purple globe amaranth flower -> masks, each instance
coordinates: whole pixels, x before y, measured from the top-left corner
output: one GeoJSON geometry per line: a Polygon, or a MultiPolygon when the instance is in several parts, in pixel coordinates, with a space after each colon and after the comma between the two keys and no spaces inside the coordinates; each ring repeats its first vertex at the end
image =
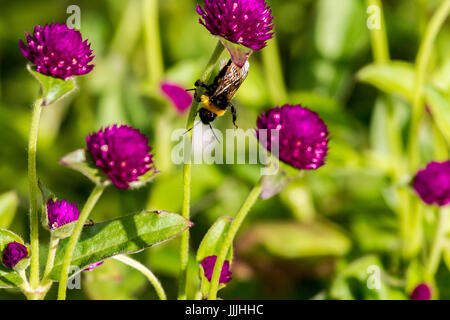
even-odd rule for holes
{"type": "Polygon", "coordinates": [[[14,241],[7,244],[3,252],[2,259],[3,264],[9,269],[13,269],[22,259],[27,257],[28,255],[28,251],[26,246],[15,241],[14,241]]]}
{"type": "Polygon", "coordinates": [[[430,286],[424,283],[421,283],[414,289],[410,296],[410,299],[413,300],[430,300],[432,295],[430,286]]]}
{"type": "Polygon", "coordinates": [[[90,265],[86,268],[81,271],[92,271],[97,267],[103,264],[104,261],[101,261],[94,263],[90,265]]]}
{"type": "Polygon", "coordinates": [[[192,103],[193,98],[183,87],[167,82],[161,83],[161,90],[170,100],[175,107],[178,113],[182,114],[189,108],[192,103]]]}
{"type": "Polygon", "coordinates": [[[425,169],[418,171],[413,182],[413,187],[417,193],[425,203],[432,205],[444,206],[450,204],[450,160],[443,162],[432,162],[427,165],[425,169]]]}
{"type": "Polygon", "coordinates": [[[86,137],[87,147],[95,163],[111,180],[114,185],[118,188],[124,189],[129,188],[130,183],[138,180],[138,178],[154,168],[153,161],[153,156],[150,152],[151,148],[148,144],[148,138],[138,130],[126,125],[113,125],[97,132],[86,137]]]}
{"type": "Polygon", "coordinates": [[[296,168],[306,170],[313,170],[317,169],[325,164],[325,160],[328,150],[328,130],[326,125],[322,119],[314,112],[300,105],[285,105],[282,107],[276,107],[262,114],[257,121],[257,136],[261,143],[270,151],[274,148],[276,143],[278,143],[279,159],[287,163],[296,168]],[[262,139],[262,129],[267,129],[266,139],[262,139]],[[279,141],[275,135],[272,136],[272,130],[278,130],[279,141]]]}
{"type": "MultiPolygon", "coordinates": [[[[204,271],[205,276],[210,282],[212,277],[214,269],[215,264],[217,259],[217,256],[210,256],[206,257],[202,260],[201,265],[204,271]]],[[[225,260],[221,270],[219,283],[221,284],[225,284],[229,282],[232,278],[231,276],[232,274],[229,269],[230,269],[230,264],[228,260],[225,260]]]]}
{"type": "Polygon", "coordinates": [[[36,26],[32,35],[26,32],[26,44],[21,40],[19,40],[19,46],[23,55],[34,64],[36,65],[36,71],[44,74],[62,79],[66,79],[72,76],[87,74],[93,69],[94,65],[90,64],[94,57],[87,40],[82,40],[81,32],[68,28],[65,24],[53,23],[52,24],[43,26],[36,26]]]}
{"type": "Polygon", "coordinates": [[[203,8],[197,4],[197,11],[200,16],[199,22],[203,25],[214,35],[222,37],[231,42],[245,46],[254,50],[259,50],[265,47],[267,41],[273,37],[272,29],[273,29],[271,10],[264,0],[205,0],[205,4],[203,8]]]}
{"type": "Polygon", "coordinates": [[[78,220],[80,214],[78,209],[76,203],[70,203],[63,199],[62,201],[57,200],[49,199],[46,204],[47,208],[47,212],[48,226],[51,230],[55,229],[67,224],[78,220]]]}

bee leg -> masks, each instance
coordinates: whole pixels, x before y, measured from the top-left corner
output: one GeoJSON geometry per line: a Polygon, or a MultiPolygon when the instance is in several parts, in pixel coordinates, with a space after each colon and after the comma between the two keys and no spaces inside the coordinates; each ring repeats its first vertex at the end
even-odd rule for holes
{"type": "Polygon", "coordinates": [[[231,112],[233,121],[233,123],[236,129],[238,129],[238,127],[235,122],[236,122],[237,118],[236,110],[234,106],[230,103],[231,112]]]}

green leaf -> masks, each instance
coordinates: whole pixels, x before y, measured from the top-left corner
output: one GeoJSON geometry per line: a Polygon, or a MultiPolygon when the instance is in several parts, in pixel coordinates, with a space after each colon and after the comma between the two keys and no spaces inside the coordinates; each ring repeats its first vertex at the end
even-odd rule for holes
{"type": "MultiPolygon", "coordinates": [[[[223,245],[225,238],[233,219],[228,217],[221,217],[212,225],[204,237],[200,244],[199,248],[197,252],[197,262],[200,264],[205,257],[216,255],[214,256],[218,256],[221,249],[223,245]]],[[[207,297],[210,287],[210,283],[206,277],[205,277],[203,268],[200,265],[199,272],[200,270],[201,286],[201,290],[203,298],[207,297]]],[[[228,260],[231,266],[233,255],[233,248],[232,246],[227,254],[226,260],[228,260]]],[[[220,284],[218,289],[220,290],[226,286],[225,284],[220,284]]]]}
{"type": "Polygon", "coordinates": [[[252,240],[252,244],[245,250],[249,250],[256,246],[261,246],[273,255],[287,259],[295,259],[309,257],[332,256],[340,256],[346,254],[349,250],[351,245],[350,240],[333,226],[328,224],[315,222],[307,223],[296,223],[288,222],[274,221],[269,223],[263,223],[255,226],[249,230],[249,236],[252,240]]]}
{"type": "Polygon", "coordinates": [[[332,60],[338,60],[347,57],[352,57],[358,54],[366,45],[368,41],[367,28],[363,27],[359,28],[354,26],[364,26],[366,18],[364,2],[357,0],[319,0],[317,6],[317,15],[315,31],[314,33],[315,43],[320,54],[325,58],[332,60]]]}
{"type": "MultiPolygon", "coordinates": [[[[218,255],[220,251],[230,226],[233,219],[228,217],[221,217],[212,225],[202,240],[199,246],[197,253],[197,260],[199,264],[206,257],[214,255],[218,255]]],[[[232,254],[232,250],[230,250],[227,256],[227,260],[230,260],[231,264],[232,254]]]]}
{"type": "MultiPolygon", "coordinates": [[[[85,227],[76,246],[71,264],[73,266],[78,266],[81,270],[93,263],[104,260],[118,254],[126,254],[135,253],[149,247],[171,239],[181,234],[183,231],[192,226],[190,221],[177,214],[160,211],[143,211],[143,212],[100,223],[85,227]]],[[[56,253],[54,266],[50,274],[50,278],[54,280],[58,280],[66,249],[69,239],[65,239],[60,242],[56,253]]]]}
{"type": "Polygon", "coordinates": [[[93,182],[98,185],[103,185],[107,186],[111,183],[110,179],[94,164],[92,160],[87,154],[86,149],[79,149],[73,152],[72,152],[60,159],[59,163],[65,166],[81,173],[87,177],[93,182]]]}
{"type": "Polygon", "coordinates": [[[448,143],[450,146],[450,96],[442,92],[433,86],[429,85],[430,86],[426,86],[425,91],[426,98],[435,122],[448,143]]]}
{"type": "Polygon", "coordinates": [[[72,92],[76,89],[76,84],[74,79],[72,78],[65,80],[50,76],[42,74],[34,70],[32,66],[29,63],[27,66],[28,71],[37,79],[40,84],[43,101],[42,105],[44,106],[49,105],[63,98],[72,92]]]}
{"type": "Polygon", "coordinates": [[[386,64],[370,64],[361,69],[357,74],[357,78],[358,80],[372,85],[383,92],[397,94],[405,98],[411,102],[414,90],[415,72],[414,67],[412,64],[400,61],[394,61],[386,64]]]}
{"type": "MultiPolygon", "coordinates": [[[[19,286],[23,281],[17,271],[6,268],[1,262],[0,264],[0,288],[7,288],[19,286]]],[[[21,237],[10,231],[5,229],[0,229],[0,255],[2,254],[4,249],[8,243],[15,241],[24,244],[24,243],[21,237]]]]}
{"type": "Polygon", "coordinates": [[[14,217],[19,203],[19,199],[15,191],[9,191],[11,192],[4,193],[0,195],[0,228],[8,228],[10,225],[14,217]]]}

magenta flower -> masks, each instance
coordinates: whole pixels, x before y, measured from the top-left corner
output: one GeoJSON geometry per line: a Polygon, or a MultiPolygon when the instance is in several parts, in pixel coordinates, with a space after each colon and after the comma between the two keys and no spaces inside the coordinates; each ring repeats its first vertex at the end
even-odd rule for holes
{"type": "Polygon", "coordinates": [[[431,289],[427,284],[423,283],[421,283],[414,289],[410,296],[410,299],[413,300],[430,300],[431,298],[431,289]]]}
{"type": "Polygon", "coordinates": [[[191,95],[183,88],[177,85],[167,82],[161,83],[161,88],[162,92],[166,95],[175,107],[177,111],[181,114],[188,110],[191,104],[193,99],[191,95]]]}
{"type": "Polygon", "coordinates": [[[414,179],[413,184],[414,189],[424,202],[430,205],[444,206],[450,203],[450,160],[443,162],[432,162],[427,165],[425,169],[418,171],[414,179]]]}
{"type": "Polygon", "coordinates": [[[150,152],[151,148],[148,144],[148,138],[138,130],[126,125],[114,125],[99,131],[86,137],[87,147],[95,163],[111,180],[114,185],[118,188],[124,189],[129,188],[129,183],[137,181],[139,177],[143,175],[152,169],[155,169],[153,163],[153,156],[150,152]]]}
{"type": "Polygon", "coordinates": [[[44,74],[62,79],[66,79],[72,76],[87,74],[93,69],[94,65],[90,64],[94,57],[87,40],[83,41],[79,31],[68,28],[65,24],[54,23],[49,25],[35,27],[33,35],[26,33],[26,44],[21,40],[19,40],[19,46],[23,55],[34,64],[36,65],[36,71],[44,74]]]}
{"type": "MultiPolygon", "coordinates": [[[[204,271],[205,276],[210,282],[212,277],[214,269],[215,264],[217,259],[217,256],[210,256],[206,257],[202,260],[201,265],[204,271]]],[[[229,282],[232,278],[231,276],[232,274],[229,269],[230,269],[230,264],[228,260],[225,260],[221,271],[219,283],[221,284],[225,284],[229,282]]]]}
{"type": "Polygon", "coordinates": [[[27,247],[26,246],[15,241],[8,243],[3,252],[2,259],[3,264],[9,269],[13,269],[17,264],[19,262],[24,258],[26,258],[28,255],[27,247]]]}
{"type": "Polygon", "coordinates": [[[75,202],[71,204],[65,200],[60,200],[62,201],[50,199],[46,204],[47,208],[47,212],[48,224],[49,229],[55,229],[72,222],[78,220],[79,216],[79,211],[75,202]]]}
{"type": "Polygon", "coordinates": [[[94,263],[90,265],[85,269],[81,270],[84,271],[94,271],[92,270],[99,266],[103,264],[104,261],[100,261],[95,263],[94,263]]]}
{"type": "Polygon", "coordinates": [[[328,132],[327,127],[323,120],[314,112],[299,105],[285,105],[282,107],[276,107],[261,115],[257,121],[257,136],[261,143],[271,152],[273,144],[278,142],[275,136],[272,136],[271,132],[272,128],[278,131],[279,139],[279,159],[287,163],[296,168],[304,170],[314,170],[324,165],[328,149],[328,132]],[[265,142],[261,138],[262,128],[267,130],[267,138],[265,142]]]}
{"type": "Polygon", "coordinates": [[[254,50],[259,50],[265,47],[267,41],[273,37],[272,29],[273,29],[271,10],[264,0],[205,0],[205,4],[203,8],[197,4],[197,11],[200,16],[199,22],[207,28],[212,34],[226,39],[234,43],[239,44],[254,50]]]}

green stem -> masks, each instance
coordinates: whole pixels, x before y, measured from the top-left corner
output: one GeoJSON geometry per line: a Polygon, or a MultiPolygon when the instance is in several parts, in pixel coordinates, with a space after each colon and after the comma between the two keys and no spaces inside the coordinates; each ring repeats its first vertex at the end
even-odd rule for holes
{"type": "Polygon", "coordinates": [[[259,181],[253,188],[239,211],[231,224],[220,251],[215,264],[213,274],[211,280],[210,286],[210,290],[208,296],[208,300],[215,300],[217,296],[217,292],[219,285],[220,276],[222,267],[224,263],[226,256],[232,244],[236,234],[250,210],[258,198],[261,192],[262,188],[261,181],[259,181]]]}
{"type": "Polygon", "coordinates": [[[143,17],[145,37],[146,58],[148,74],[150,83],[155,89],[159,84],[164,73],[163,61],[160,37],[160,32],[158,14],[158,0],[144,0],[143,13],[143,17]]]}
{"type": "MultiPolygon", "coordinates": [[[[187,230],[181,235],[180,256],[180,270],[178,294],[178,299],[183,300],[187,299],[187,273],[189,253],[189,230],[187,230]]],[[[183,199],[182,214],[186,219],[190,220],[190,198],[191,176],[191,164],[189,160],[184,164],[183,175],[183,199]]],[[[206,82],[208,81],[224,49],[223,45],[219,41],[201,77],[201,81],[206,82]]],[[[191,106],[186,126],[186,130],[192,128],[194,124],[197,112],[198,102],[194,99],[191,106]]],[[[197,92],[199,96],[203,93],[203,89],[199,88],[197,92]]],[[[192,129],[187,135],[192,138],[192,129]]]]}
{"type": "Polygon", "coordinates": [[[28,172],[29,186],[30,208],[30,234],[31,250],[30,283],[32,289],[36,289],[39,285],[39,215],[38,211],[39,203],[38,199],[39,191],[36,166],[36,161],[37,143],[39,127],[40,116],[42,108],[42,98],[39,98],[35,103],[33,107],[29,137],[28,152],[28,172]]]}
{"type": "Polygon", "coordinates": [[[56,251],[59,243],[59,238],[55,237],[52,234],[50,240],[49,245],[49,249],[47,259],[47,261],[42,282],[45,283],[46,279],[53,267],[55,258],[56,251]]]}
{"type": "MultiPolygon", "coordinates": [[[[420,157],[419,134],[420,125],[424,110],[424,98],[423,89],[427,76],[434,43],[439,32],[450,13],[450,0],[446,0],[441,5],[431,19],[427,27],[422,41],[419,50],[416,60],[416,68],[411,121],[409,134],[408,153],[409,164],[408,169],[410,174],[414,175],[420,165],[420,157]]],[[[408,233],[405,243],[405,248],[404,253],[407,258],[415,254],[420,245],[420,237],[422,233],[420,229],[421,225],[421,220],[420,206],[414,198],[410,196],[406,201],[409,202],[409,212],[407,212],[409,222],[408,233]]]]}
{"type": "Polygon", "coordinates": [[[81,212],[78,220],[76,224],[73,232],[69,240],[64,258],[60,276],[58,292],[58,300],[65,300],[66,296],[67,283],[68,277],[68,273],[74,250],[83,229],[85,223],[90,213],[105,189],[105,186],[101,185],[97,185],[93,190],[91,194],[87,200],[81,212]]]}
{"type": "Polygon", "coordinates": [[[434,43],[437,36],[442,26],[446,20],[450,12],[450,0],[445,0],[441,5],[433,16],[426,30],[425,35],[420,47],[416,62],[416,73],[414,89],[413,104],[412,115],[409,138],[410,137],[408,152],[409,160],[409,169],[413,174],[417,170],[420,164],[419,135],[419,130],[424,108],[423,86],[425,82],[427,74],[434,43]]]}
{"type": "Polygon", "coordinates": [[[370,31],[373,54],[375,62],[380,63],[384,63],[389,61],[390,59],[389,49],[387,37],[386,26],[383,8],[381,0],[367,0],[367,6],[375,6],[379,8],[380,20],[380,24],[381,24],[379,29],[375,28],[371,29],[370,31]]]}
{"type": "Polygon", "coordinates": [[[123,255],[118,255],[113,257],[114,259],[130,266],[141,272],[147,278],[154,288],[160,300],[167,300],[167,298],[164,290],[160,282],[156,276],[149,269],[139,262],[127,256],[123,255]]]}
{"type": "Polygon", "coordinates": [[[428,262],[426,268],[426,281],[432,281],[438,268],[441,255],[442,251],[446,238],[446,229],[448,214],[450,210],[449,208],[442,207],[439,212],[439,217],[437,223],[437,227],[434,240],[428,262]]]}
{"type": "Polygon", "coordinates": [[[288,95],[286,87],[283,76],[283,74],[278,48],[277,37],[271,39],[267,47],[262,51],[262,55],[265,73],[266,77],[265,77],[269,90],[271,98],[273,104],[285,104],[288,100],[288,95]]]}

